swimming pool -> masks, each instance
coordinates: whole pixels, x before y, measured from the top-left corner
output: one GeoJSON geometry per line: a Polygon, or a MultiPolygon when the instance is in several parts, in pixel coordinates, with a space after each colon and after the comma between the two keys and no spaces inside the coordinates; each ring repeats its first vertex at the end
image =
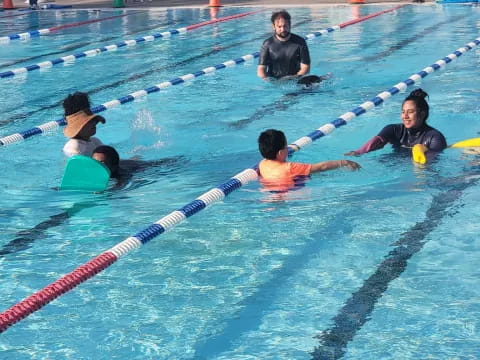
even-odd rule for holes
{"type": "MultiPolygon", "coordinates": [[[[410,160],[386,148],[359,158],[361,172],[334,171],[313,177],[305,187],[282,196],[261,191],[260,185],[254,181],[120,260],[111,267],[8,329],[0,338],[1,359],[148,359],[477,359],[479,344],[478,232],[477,158],[459,150],[447,149],[437,161],[425,167],[413,166],[410,160]]],[[[291,143],[478,37],[480,25],[479,7],[427,5],[407,7],[309,41],[313,73],[333,72],[333,78],[314,92],[302,92],[290,85],[275,86],[261,82],[255,77],[256,62],[252,61],[169,88],[104,112],[107,123],[98,127],[98,137],[117,148],[123,158],[139,156],[146,160],[176,158],[174,162],[136,174],[125,190],[96,194],[66,193],[50,190],[60,182],[64,161],[61,149],[65,141],[60,130],[0,149],[3,162],[0,257],[2,311],[128,237],[260,160],[255,143],[260,131],[272,127],[284,130],[291,143]]],[[[88,91],[95,105],[257,50],[270,30],[268,11],[75,62],[0,80],[2,99],[1,137],[53,120],[62,116],[61,101],[69,91],[88,91]]],[[[178,9],[143,12],[0,47],[0,72],[154,32],[182,27],[210,19],[209,9],[178,9]],[[35,59],[11,64],[27,57],[35,59]]],[[[449,143],[477,136],[479,50],[474,49],[422,81],[421,87],[430,94],[430,124],[445,133],[449,143]]],[[[406,94],[400,94],[294,155],[296,161],[316,161],[341,158],[344,152],[355,149],[389,123],[399,121],[401,101],[406,94]]],[[[392,5],[292,7],[293,31],[302,35],[350,20],[359,12],[364,15],[387,9],[392,5]]],[[[67,11],[38,12],[0,21],[6,34],[124,13],[120,11],[67,11]]],[[[220,17],[252,10],[248,8],[222,8],[220,17]]]]}

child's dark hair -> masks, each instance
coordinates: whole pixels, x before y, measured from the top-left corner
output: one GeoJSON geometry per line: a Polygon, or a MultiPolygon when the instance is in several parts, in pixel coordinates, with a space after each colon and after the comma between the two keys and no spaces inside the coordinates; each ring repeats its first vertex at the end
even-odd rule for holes
{"type": "Polygon", "coordinates": [[[101,145],[97,147],[96,147],[93,153],[100,153],[105,155],[107,160],[106,159],[105,165],[110,169],[111,173],[111,177],[116,177],[118,176],[119,164],[120,158],[118,152],[113,147],[105,145],[101,145]]]}
{"type": "Polygon", "coordinates": [[[291,23],[291,17],[289,13],[285,10],[281,10],[273,13],[272,12],[271,21],[273,25],[277,19],[282,18],[289,24],[291,23]]]}
{"type": "Polygon", "coordinates": [[[272,129],[268,129],[260,134],[258,140],[259,150],[262,156],[267,159],[275,160],[278,152],[283,149],[287,146],[287,141],[285,136],[283,132],[278,130],[272,129]]]}
{"type": "Polygon", "coordinates": [[[417,113],[423,113],[424,117],[423,120],[425,124],[429,114],[429,106],[426,100],[428,96],[428,94],[420,88],[417,89],[413,90],[404,100],[402,105],[407,101],[413,101],[415,104],[417,109],[417,113]]]}
{"type": "Polygon", "coordinates": [[[80,92],[76,92],[68,95],[63,101],[63,104],[65,115],[66,116],[76,113],[83,110],[89,115],[91,115],[89,98],[87,93],[80,92]]]}

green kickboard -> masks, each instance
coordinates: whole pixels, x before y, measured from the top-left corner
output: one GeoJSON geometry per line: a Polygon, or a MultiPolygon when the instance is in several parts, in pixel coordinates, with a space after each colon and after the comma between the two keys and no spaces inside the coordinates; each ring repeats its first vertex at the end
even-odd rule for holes
{"type": "Polygon", "coordinates": [[[81,155],[76,155],[69,158],[65,168],[63,177],[60,186],[60,190],[72,190],[95,191],[104,191],[107,187],[110,176],[110,170],[103,164],[89,157],[81,155]]]}

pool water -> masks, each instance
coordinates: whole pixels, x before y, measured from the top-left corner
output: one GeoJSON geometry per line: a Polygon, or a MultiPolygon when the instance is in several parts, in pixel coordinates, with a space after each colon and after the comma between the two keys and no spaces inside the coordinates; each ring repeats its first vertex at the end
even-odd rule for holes
{"type": "MultiPolygon", "coordinates": [[[[315,175],[303,188],[284,194],[267,193],[254,181],[120,260],[106,270],[9,328],[0,336],[0,359],[463,359],[478,359],[480,345],[479,264],[478,156],[450,148],[426,167],[413,165],[408,155],[395,153],[388,147],[355,159],[363,166],[360,172],[338,170],[315,175]]],[[[465,5],[411,5],[309,41],[313,74],[333,73],[333,77],[313,91],[301,91],[293,85],[264,83],[256,78],[256,61],[224,69],[103,112],[107,124],[97,126],[97,136],[118,149],[122,158],[170,159],[135,174],[123,190],[94,194],[56,191],[65,163],[61,149],[66,140],[60,130],[0,149],[3,169],[0,184],[2,189],[0,257],[0,287],[2,312],[67,273],[260,160],[256,142],[259,132],[269,128],[283,129],[291,143],[479,37],[480,7],[465,5]]],[[[265,12],[193,30],[187,33],[0,80],[1,101],[0,138],[62,117],[61,100],[72,91],[88,91],[93,106],[258,50],[263,39],[269,36],[271,8],[265,12]]],[[[47,36],[0,46],[0,72],[133,38],[210,20],[209,8],[147,10],[116,19],[58,31],[47,36]]],[[[480,51],[475,48],[418,83],[430,96],[430,124],[444,133],[449,144],[478,135],[480,51]]],[[[388,123],[400,122],[400,104],[412,87],[293,155],[294,161],[309,162],[343,158],[345,152],[356,149],[388,123]]],[[[388,5],[342,6],[291,7],[293,32],[303,35],[394,6],[388,5]]],[[[1,36],[136,11],[36,11],[20,17],[0,18],[1,36]]],[[[254,8],[222,7],[218,17],[247,12],[254,8]]]]}

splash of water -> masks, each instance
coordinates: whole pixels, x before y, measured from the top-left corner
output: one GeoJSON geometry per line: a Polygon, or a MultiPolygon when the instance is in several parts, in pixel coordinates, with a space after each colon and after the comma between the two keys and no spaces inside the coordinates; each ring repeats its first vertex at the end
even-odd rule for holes
{"type": "Polygon", "coordinates": [[[162,148],[165,143],[161,139],[162,128],[157,123],[151,112],[146,109],[142,109],[137,114],[134,120],[131,124],[131,136],[130,141],[132,145],[131,153],[136,154],[144,153],[149,150],[162,148]]]}

